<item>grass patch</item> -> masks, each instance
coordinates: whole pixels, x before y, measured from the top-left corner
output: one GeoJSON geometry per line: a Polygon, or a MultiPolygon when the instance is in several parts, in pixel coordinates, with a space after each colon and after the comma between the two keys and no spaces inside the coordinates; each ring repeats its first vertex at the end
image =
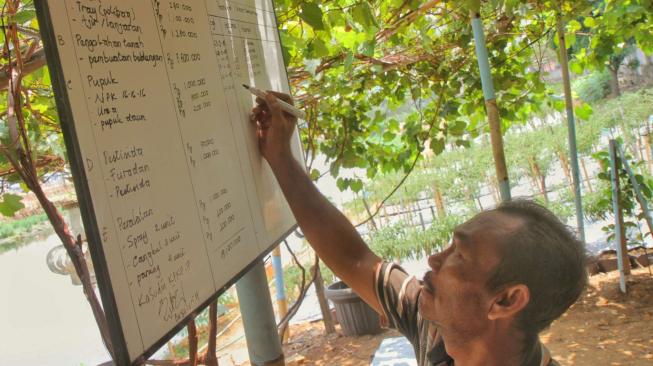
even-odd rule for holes
{"type": "Polygon", "coordinates": [[[43,229],[49,227],[46,224],[48,219],[45,213],[29,216],[22,219],[9,221],[0,224],[0,254],[13,249],[16,249],[29,243],[33,237],[36,237],[43,229]]]}

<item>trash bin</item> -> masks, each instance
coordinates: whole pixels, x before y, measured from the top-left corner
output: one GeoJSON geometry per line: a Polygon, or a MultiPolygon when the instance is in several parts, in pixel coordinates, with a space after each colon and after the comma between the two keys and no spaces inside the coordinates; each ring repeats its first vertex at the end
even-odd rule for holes
{"type": "Polygon", "coordinates": [[[338,320],[345,335],[353,335],[376,334],[381,331],[379,314],[366,303],[350,288],[344,282],[340,281],[329,286],[325,291],[325,297],[334,303],[338,320]]]}

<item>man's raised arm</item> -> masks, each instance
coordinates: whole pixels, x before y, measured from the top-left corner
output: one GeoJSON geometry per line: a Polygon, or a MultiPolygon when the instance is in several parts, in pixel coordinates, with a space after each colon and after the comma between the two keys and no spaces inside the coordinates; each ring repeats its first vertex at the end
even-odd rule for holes
{"type": "Polygon", "coordinates": [[[318,255],[331,270],[346,283],[379,313],[383,313],[375,293],[374,275],[381,261],[367,246],[349,220],[320,193],[300,163],[292,156],[290,142],[296,123],[296,118],[282,111],[277,103],[277,97],[291,103],[291,98],[284,94],[268,92],[268,96],[265,100],[257,99],[258,105],[252,112],[251,121],[256,124],[261,154],[268,161],[296,219],[305,236],[318,255]]]}

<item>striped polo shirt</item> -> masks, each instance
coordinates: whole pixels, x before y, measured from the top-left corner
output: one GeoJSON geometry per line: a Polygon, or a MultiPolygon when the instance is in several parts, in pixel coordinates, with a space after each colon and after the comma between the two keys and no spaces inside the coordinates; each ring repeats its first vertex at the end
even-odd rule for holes
{"type": "MultiPolygon", "coordinates": [[[[376,296],[383,309],[387,325],[397,330],[405,336],[413,346],[418,365],[423,366],[450,366],[454,364],[453,359],[447,354],[441,337],[431,323],[423,318],[418,310],[418,300],[422,290],[421,282],[413,276],[409,276],[401,267],[395,264],[384,262],[379,268],[375,276],[376,290],[376,296]]],[[[547,349],[538,341],[523,366],[560,366],[551,357],[547,349]]]]}

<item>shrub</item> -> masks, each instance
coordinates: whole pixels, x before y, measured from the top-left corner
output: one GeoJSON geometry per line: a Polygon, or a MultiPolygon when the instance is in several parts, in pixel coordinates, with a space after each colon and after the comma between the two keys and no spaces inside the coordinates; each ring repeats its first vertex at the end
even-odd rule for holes
{"type": "Polygon", "coordinates": [[[573,83],[573,89],[582,101],[588,103],[592,103],[600,100],[606,97],[610,91],[610,81],[611,77],[609,72],[606,70],[601,71],[594,71],[577,79],[573,83]]]}
{"type": "Polygon", "coordinates": [[[386,260],[396,260],[415,259],[432,254],[439,251],[448,246],[454,229],[458,225],[465,221],[463,216],[453,214],[449,214],[443,218],[437,219],[433,222],[424,230],[419,226],[414,226],[404,221],[391,225],[385,226],[376,231],[371,234],[370,242],[370,246],[375,253],[386,260]]]}

